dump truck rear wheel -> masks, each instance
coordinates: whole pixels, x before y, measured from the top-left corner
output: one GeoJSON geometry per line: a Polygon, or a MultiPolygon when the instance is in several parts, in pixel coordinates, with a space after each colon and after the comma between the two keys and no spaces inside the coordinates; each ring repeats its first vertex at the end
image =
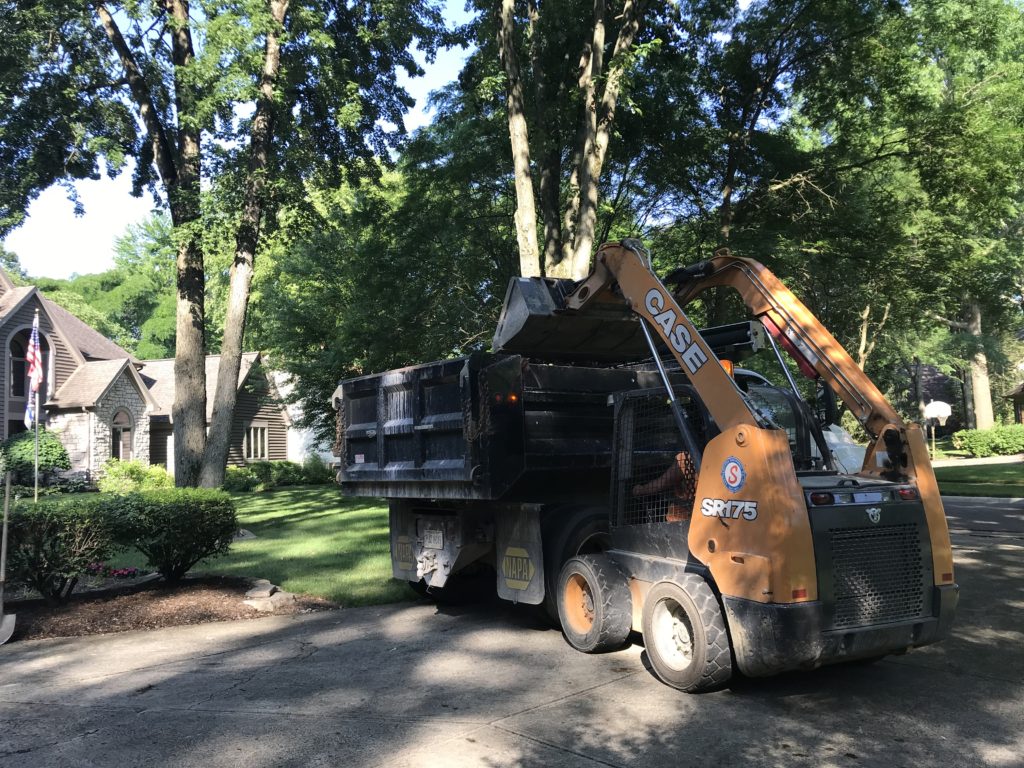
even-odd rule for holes
{"type": "Polygon", "coordinates": [[[704,580],[696,574],[684,574],[681,583],[661,582],[652,587],[645,600],[642,623],[644,644],[654,672],[666,684],[687,692],[701,692],[719,688],[731,678],[732,670],[730,644],[724,620],[716,596],[704,580]]]}
{"type": "Polygon", "coordinates": [[[609,547],[609,514],[607,509],[597,507],[561,508],[549,510],[542,525],[542,532],[544,544],[545,591],[544,608],[556,627],[560,621],[556,596],[559,575],[563,566],[569,559],[579,555],[604,552],[609,547]]]}
{"type": "Polygon", "coordinates": [[[576,649],[589,654],[620,649],[627,640],[631,627],[632,604],[630,591],[625,577],[610,559],[603,555],[582,555],[571,559],[562,568],[558,579],[557,598],[559,619],[566,639],[576,649]]]}

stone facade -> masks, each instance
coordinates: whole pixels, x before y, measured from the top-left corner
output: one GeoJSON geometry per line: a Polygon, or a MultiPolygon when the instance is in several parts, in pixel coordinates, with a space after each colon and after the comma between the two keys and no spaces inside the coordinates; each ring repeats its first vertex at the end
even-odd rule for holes
{"type": "Polygon", "coordinates": [[[68,452],[71,465],[71,472],[76,473],[84,472],[88,473],[90,469],[90,434],[92,427],[92,414],[88,412],[63,412],[49,415],[46,427],[57,435],[68,452]]]}
{"type": "Polygon", "coordinates": [[[148,465],[150,453],[149,431],[150,427],[146,401],[131,380],[127,372],[122,372],[102,398],[98,401],[92,413],[91,425],[93,438],[91,446],[93,471],[98,470],[111,455],[112,422],[118,411],[126,411],[132,419],[132,458],[148,465]]]}

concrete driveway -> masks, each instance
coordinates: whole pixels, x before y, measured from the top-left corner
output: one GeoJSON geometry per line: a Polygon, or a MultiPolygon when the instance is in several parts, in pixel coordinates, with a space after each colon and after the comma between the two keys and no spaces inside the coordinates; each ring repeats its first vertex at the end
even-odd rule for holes
{"type": "Polygon", "coordinates": [[[945,643],[871,665],[833,667],[763,680],[741,680],[725,691],[699,696],[684,695],[660,684],[646,668],[639,645],[614,654],[588,656],[575,652],[531,610],[498,604],[455,610],[408,604],[96,637],[15,643],[0,648],[0,766],[417,766],[708,766],[1024,766],[1024,535],[1012,532],[954,533],[961,601],[954,637],[945,643]]]}

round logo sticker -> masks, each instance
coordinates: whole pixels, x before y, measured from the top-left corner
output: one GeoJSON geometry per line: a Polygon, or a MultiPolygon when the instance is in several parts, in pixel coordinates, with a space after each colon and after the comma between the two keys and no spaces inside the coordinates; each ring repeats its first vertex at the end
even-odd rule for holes
{"type": "Polygon", "coordinates": [[[734,457],[729,457],[723,464],[721,474],[722,479],[725,486],[730,492],[735,493],[742,489],[746,479],[746,473],[740,460],[734,457]]]}

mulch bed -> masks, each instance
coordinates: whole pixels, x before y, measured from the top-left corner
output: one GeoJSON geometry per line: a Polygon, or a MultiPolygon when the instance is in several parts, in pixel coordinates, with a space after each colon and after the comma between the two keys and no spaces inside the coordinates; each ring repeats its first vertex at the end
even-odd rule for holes
{"type": "MultiPolygon", "coordinates": [[[[187,578],[177,585],[156,581],[133,587],[120,587],[109,590],[74,594],[66,604],[51,606],[40,600],[25,600],[5,603],[4,612],[16,614],[16,628],[11,641],[99,634],[255,618],[271,615],[246,605],[242,601],[252,581],[237,577],[209,576],[187,578]]],[[[295,602],[275,610],[276,614],[293,614],[334,609],[339,606],[324,599],[307,595],[297,595],[295,602]]]]}

